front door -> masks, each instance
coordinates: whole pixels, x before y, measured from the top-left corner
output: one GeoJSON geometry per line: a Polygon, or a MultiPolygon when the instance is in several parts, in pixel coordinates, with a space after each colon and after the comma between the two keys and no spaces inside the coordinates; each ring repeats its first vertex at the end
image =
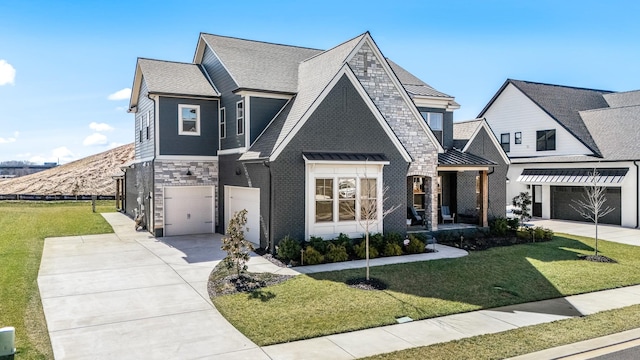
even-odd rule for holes
{"type": "Polygon", "coordinates": [[[542,186],[540,185],[533,185],[533,197],[532,216],[535,217],[542,217],[542,186]]]}

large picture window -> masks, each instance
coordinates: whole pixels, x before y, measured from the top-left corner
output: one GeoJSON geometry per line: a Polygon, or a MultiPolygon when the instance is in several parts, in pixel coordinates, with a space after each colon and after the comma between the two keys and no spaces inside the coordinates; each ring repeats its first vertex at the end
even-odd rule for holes
{"type": "Polygon", "coordinates": [[[191,135],[196,136],[200,135],[200,105],[187,105],[179,104],[178,109],[179,135],[191,135]]]}
{"type": "Polygon", "coordinates": [[[342,222],[355,221],[357,216],[360,219],[376,219],[378,214],[377,206],[378,190],[378,179],[374,178],[341,177],[339,178],[315,178],[315,222],[342,222]]]}
{"type": "Polygon", "coordinates": [[[537,146],[537,151],[545,151],[556,150],[556,133],[555,129],[551,130],[544,130],[536,132],[537,146]]]}

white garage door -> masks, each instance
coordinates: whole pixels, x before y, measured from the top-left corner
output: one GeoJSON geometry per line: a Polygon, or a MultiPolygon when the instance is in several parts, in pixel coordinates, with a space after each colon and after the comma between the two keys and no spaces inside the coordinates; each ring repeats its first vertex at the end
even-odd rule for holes
{"type": "Polygon", "coordinates": [[[169,236],[212,233],[214,232],[214,193],[214,186],[190,186],[186,187],[164,187],[164,236],[169,236]]]}
{"type": "Polygon", "coordinates": [[[254,188],[241,187],[225,186],[225,234],[229,221],[235,212],[245,209],[247,210],[247,222],[245,226],[245,238],[255,244],[260,245],[260,189],[254,188]]]}

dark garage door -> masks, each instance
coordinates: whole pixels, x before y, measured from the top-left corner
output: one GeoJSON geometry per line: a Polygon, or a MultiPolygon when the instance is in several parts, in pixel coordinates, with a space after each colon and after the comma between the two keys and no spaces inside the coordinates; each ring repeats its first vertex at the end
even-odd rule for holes
{"type": "MultiPolygon", "coordinates": [[[[551,186],[551,218],[556,219],[580,221],[588,221],[578,214],[576,210],[571,207],[571,205],[577,206],[571,199],[583,200],[584,188],[578,186],[574,187],[566,186],[551,186]]],[[[607,189],[605,196],[607,200],[603,207],[611,206],[615,210],[599,220],[600,223],[621,225],[621,192],[619,187],[612,187],[607,189]]]]}

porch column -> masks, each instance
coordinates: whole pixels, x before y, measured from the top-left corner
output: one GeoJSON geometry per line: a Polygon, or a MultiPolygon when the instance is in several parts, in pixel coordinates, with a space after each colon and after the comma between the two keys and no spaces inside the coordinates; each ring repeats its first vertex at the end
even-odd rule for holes
{"type": "Polygon", "coordinates": [[[485,169],[480,172],[480,183],[482,200],[482,204],[481,208],[480,215],[481,226],[488,227],[488,173],[485,169]]]}

